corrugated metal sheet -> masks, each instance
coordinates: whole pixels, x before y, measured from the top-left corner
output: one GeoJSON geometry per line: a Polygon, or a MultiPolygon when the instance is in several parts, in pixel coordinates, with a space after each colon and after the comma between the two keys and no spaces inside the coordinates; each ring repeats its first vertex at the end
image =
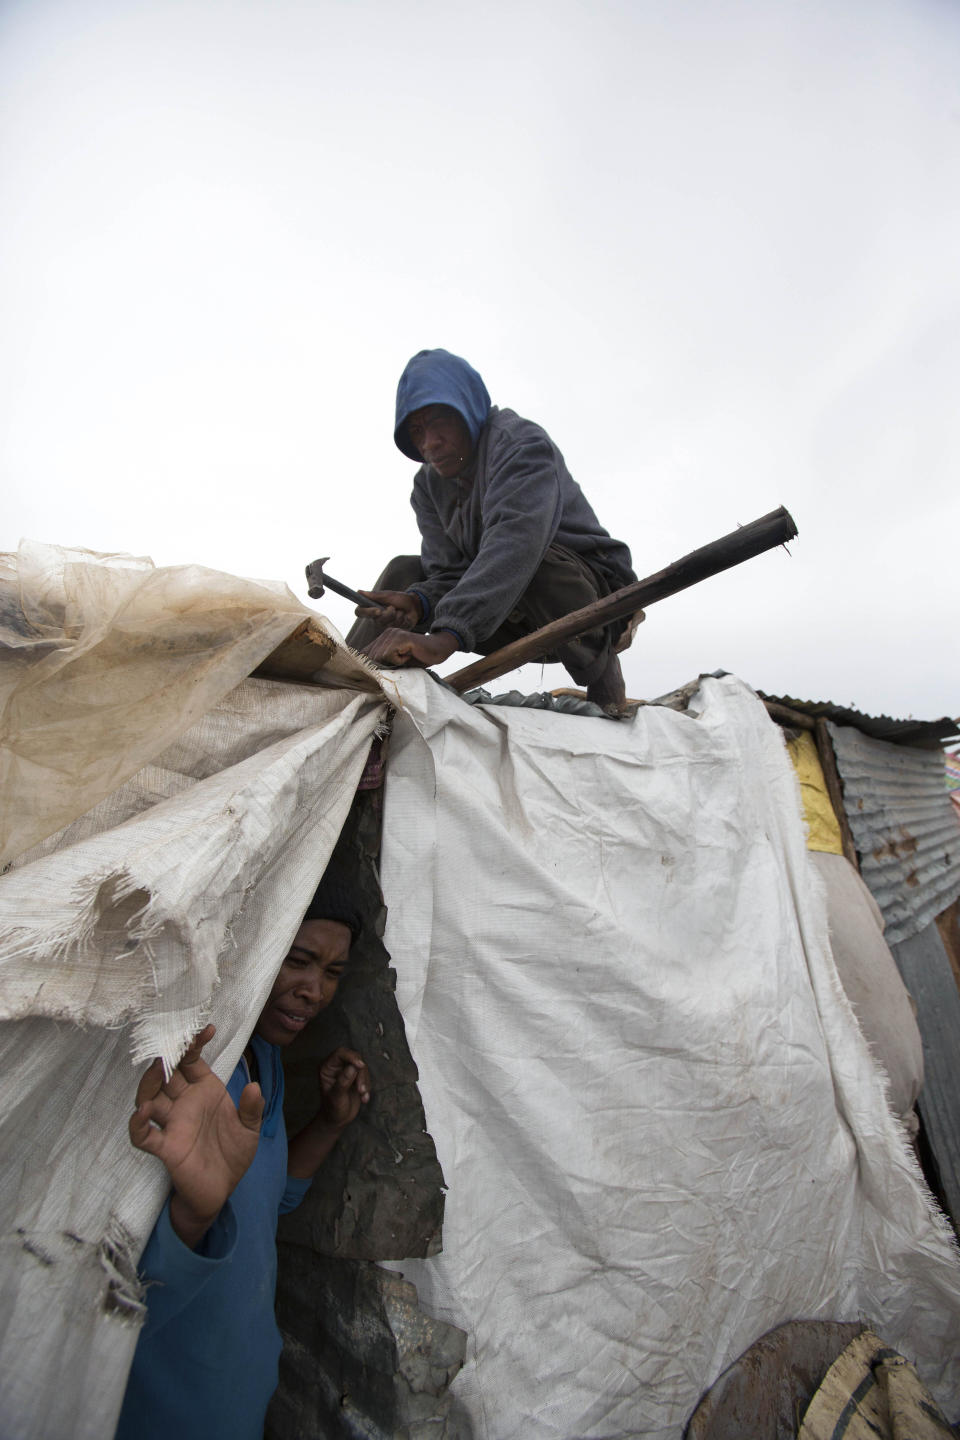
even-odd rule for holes
{"type": "Polygon", "coordinates": [[[956,1102],[960,1087],[960,996],[949,959],[936,925],[932,923],[919,933],[892,947],[897,964],[917,1007],[917,1017],[923,1043],[925,1081],[918,1103],[927,1141],[936,1165],[936,1187],[955,1226],[960,1232],[960,1111],[956,1102]]]}
{"type": "Polygon", "coordinates": [[[844,803],[860,860],[862,874],[884,915],[887,941],[891,946],[919,933],[960,894],[960,829],[946,789],[942,752],[873,739],[856,728],[828,723],[844,791],[844,803]]]}
{"type": "Polygon", "coordinates": [[[815,718],[822,717],[838,725],[855,727],[863,733],[874,738],[900,742],[933,744],[951,739],[960,734],[960,721],[946,717],[936,720],[897,719],[887,716],[870,716],[851,708],[842,706],[830,701],[816,701],[802,700],[787,696],[775,696],[759,691],[761,698],[777,703],[815,718]]]}

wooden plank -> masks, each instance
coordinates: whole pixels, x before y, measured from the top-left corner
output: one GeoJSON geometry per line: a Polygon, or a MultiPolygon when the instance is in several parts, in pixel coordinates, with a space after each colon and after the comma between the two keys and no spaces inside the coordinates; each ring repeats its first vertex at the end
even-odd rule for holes
{"type": "Polygon", "coordinates": [[[960,899],[954,901],[936,917],[936,924],[947,955],[960,993],[960,899]]]}
{"type": "Polygon", "coordinates": [[[457,690],[462,691],[492,680],[527,662],[538,659],[562,643],[590,630],[622,618],[785,542],[798,534],[794,520],[784,508],[780,508],[685,556],[660,571],[553,622],[443,679],[457,690]]]}
{"type": "Polygon", "coordinates": [[[336,644],[321,626],[309,617],[303,621],[286,639],[269,654],[252,674],[260,677],[303,682],[312,680],[317,671],[326,666],[337,651],[336,644]]]}
{"type": "Polygon", "coordinates": [[[816,725],[814,718],[802,712],[796,711],[777,702],[764,700],[763,703],[770,717],[776,722],[786,727],[802,729],[811,732],[815,731],[816,725]]]}
{"type": "Polygon", "coordinates": [[[828,794],[840,828],[843,853],[858,872],[860,868],[859,859],[846,811],[843,794],[843,788],[827,723],[821,716],[815,722],[814,734],[821,766],[827,786],[828,794]]]}

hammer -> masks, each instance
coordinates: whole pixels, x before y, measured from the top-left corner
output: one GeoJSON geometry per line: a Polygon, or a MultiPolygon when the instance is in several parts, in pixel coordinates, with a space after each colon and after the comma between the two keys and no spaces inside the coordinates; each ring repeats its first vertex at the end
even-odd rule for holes
{"type": "Polygon", "coordinates": [[[326,556],[309,563],[305,568],[306,577],[308,584],[308,596],[313,599],[322,597],[326,588],[361,606],[385,608],[380,602],[369,599],[324,573],[323,567],[330,557],[326,556]]]}

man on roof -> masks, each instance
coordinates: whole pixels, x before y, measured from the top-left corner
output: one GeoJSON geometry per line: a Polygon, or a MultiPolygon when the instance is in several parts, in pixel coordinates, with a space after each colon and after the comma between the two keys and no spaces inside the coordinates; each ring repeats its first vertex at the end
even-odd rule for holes
{"type": "MultiPolygon", "coordinates": [[[[375,660],[398,665],[441,663],[457,650],[488,653],[635,580],[629,549],[603,529],[548,433],[509,409],[493,406],[482,378],[465,360],[442,349],[420,351],[408,362],[398,384],[394,438],[401,452],[418,463],[411,500],[421,535],[421,556],[397,556],[382,573],[376,590],[362,592],[387,608],[359,607],[348,640],[375,660]]],[[[615,712],[625,701],[624,684],[616,648],[628,625],[623,619],[559,645],[555,655],[592,700],[615,712]]]]}
{"type": "Polygon", "coordinates": [[[202,1058],[202,1050],[215,1033],[212,1024],[200,1032],[168,1080],[158,1059],[141,1077],[129,1130],[132,1145],[162,1160],[172,1188],[138,1267],[146,1285],[147,1318],[139,1337],[116,1436],[123,1440],[262,1440],[265,1412],[277,1383],[281,1338],[274,1316],[277,1218],[301,1203],[314,1175],[371,1094],[369,1073],[360,1054],[341,1046],[319,1065],[319,1107],[313,1120],[288,1142],[284,1124],[281,1052],[334,997],[361,920],[347,890],[328,870],[294,937],[241,1059],[225,1087],[202,1058]]]}

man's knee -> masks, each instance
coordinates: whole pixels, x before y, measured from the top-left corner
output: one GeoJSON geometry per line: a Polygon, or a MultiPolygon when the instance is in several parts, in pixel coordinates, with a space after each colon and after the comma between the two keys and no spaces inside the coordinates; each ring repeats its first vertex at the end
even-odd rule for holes
{"type": "Polygon", "coordinates": [[[423,580],[423,571],[419,555],[399,555],[390,560],[374,585],[368,588],[374,590],[405,590],[423,580]]]}
{"type": "Polygon", "coordinates": [[[517,610],[527,618],[536,620],[538,626],[561,617],[596,601],[609,591],[599,576],[581,556],[560,546],[552,545],[547,550],[524,593],[518,602],[517,610]]]}
{"type": "MultiPolygon", "coordinates": [[[[518,605],[514,618],[530,629],[537,629],[553,621],[594,603],[611,593],[610,585],[603,575],[594,570],[583,557],[561,546],[549,547],[518,605]]],[[[561,662],[579,684],[590,685],[604,674],[624,622],[619,621],[607,626],[601,625],[557,646],[556,653],[543,658],[561,662]]]]}
{"type": "MultiPolygon", "coordinates": [[[[399,555],[389,561],[374,585],[366,588],[376,591],[403,591],[423,580],[423,571],[419,555],[399,555]]],[[[362,650],[373,641],[380,632],[374,621],[362,618],[357,618],[346,635],[347,643],[355,649],[362,650]]]]}

